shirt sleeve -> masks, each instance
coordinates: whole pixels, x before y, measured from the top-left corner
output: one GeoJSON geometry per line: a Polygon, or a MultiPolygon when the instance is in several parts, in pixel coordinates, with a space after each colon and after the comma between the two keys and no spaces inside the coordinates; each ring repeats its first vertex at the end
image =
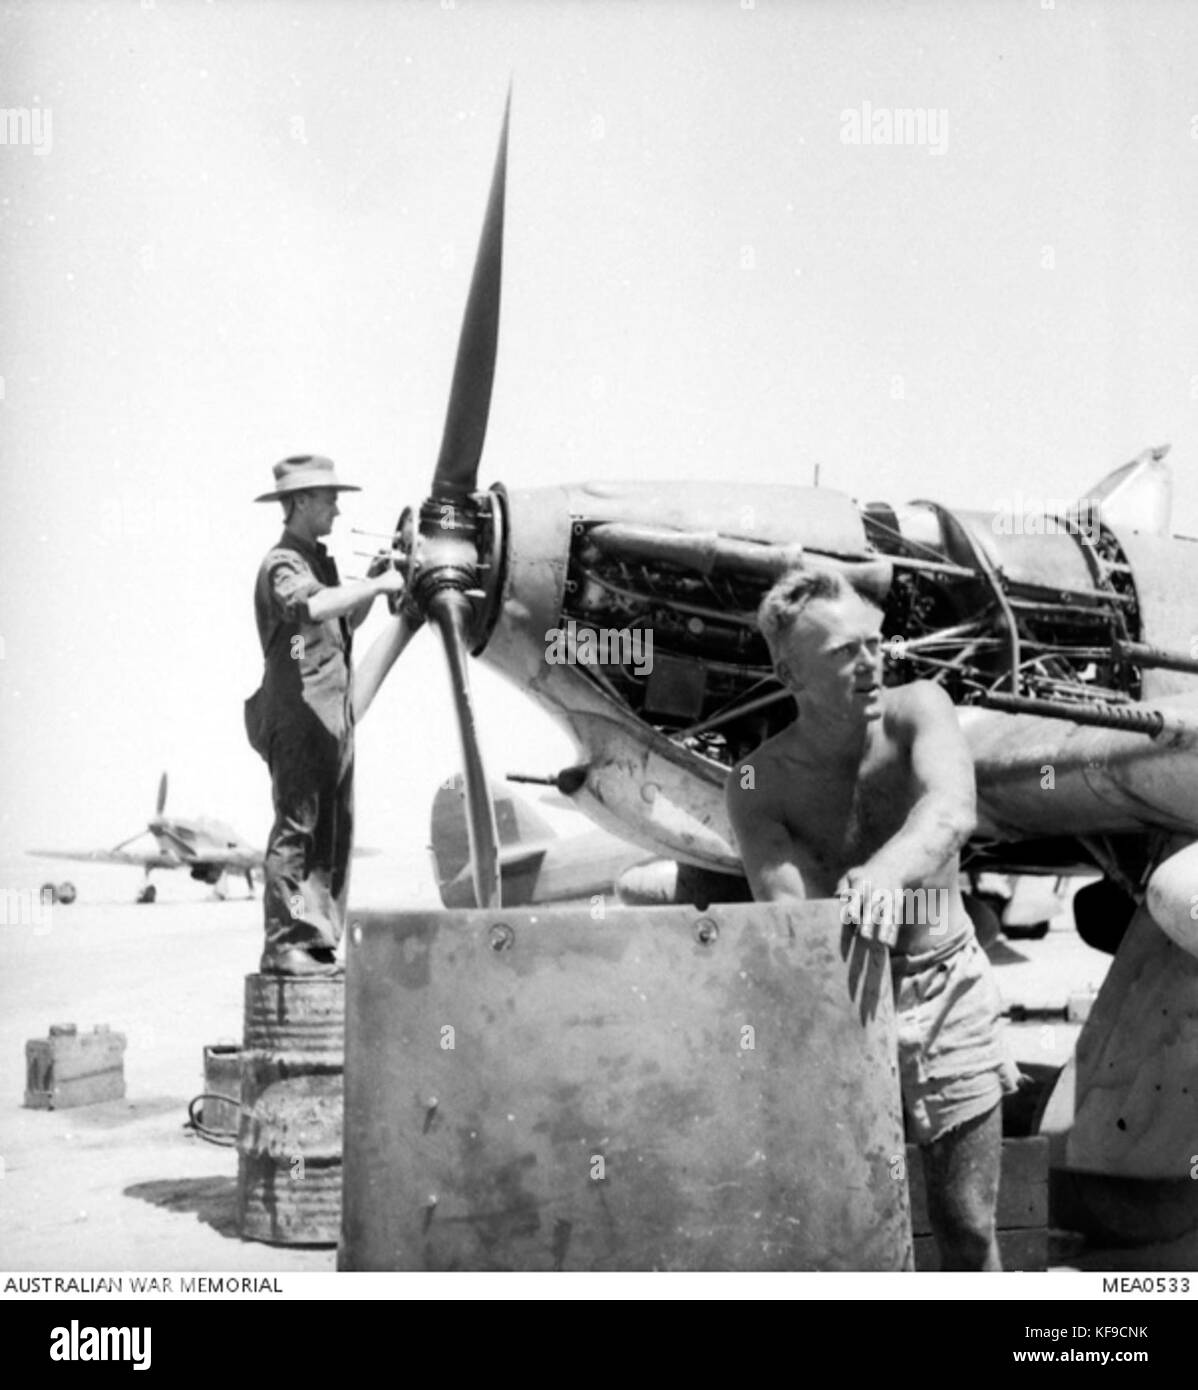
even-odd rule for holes
{"type": "Polygon", "coordinates": [[[273,554],[268,566],[269,588],[273,604],[282,620],[288,622],[311,622],[308,601],[313,595],[326,587],[316,576],[303,557],[292,551],[278,551],[273,554]]]}

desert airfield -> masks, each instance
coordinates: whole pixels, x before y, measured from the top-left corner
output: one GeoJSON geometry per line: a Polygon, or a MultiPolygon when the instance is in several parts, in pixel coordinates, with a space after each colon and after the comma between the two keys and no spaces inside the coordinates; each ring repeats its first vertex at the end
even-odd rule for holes
{"type": "MultiPolygon", "coordinates": [[[[255,969],[260,945],[260,901],[239,895],[220,902],[183,874],[159,873],[157,904],[133,904],[140,875],[117,868],[41,864],[11,857],[0,864],[0,882],[11,917],[0,934],[0,978],[4,980],[0,1035],[0,1267],[12,1271],[333,1271],[336,1251],[242,1242],[235,1227],[236,1152],[204,1142],[187,1128],[187,1103],[203,1089],[204,1046],[240,1042],[243,976],[255,969]],[[56,1112],[23,1108],[26,1040],[46,1037],[50,1024],[71,1022],[83,1030],[105,1023],[126,1036],[126,1098],[56,1112]],[[12,920],[12,906],[47,880],[73,880],[80,898],[39,921],[12,920]]],[[[1081,943],[1067,913],[1060,913],[1044,940],[999,941],[991,952],[1005,1003],[1030,1009],[1063,1008],[1070,996],[1098,989],[1110,959],[1081,943]]],[[[419,907],[436,902],[428,864],[384,855],[355,864],[353,901],[357,907],[419,907]]],[[[1049,1257],[1057,1270],[1198,1270],[1197,1231],[1166,1245],[1117,1250],[1079,1249],[1076,1242],[1055,1242],[1049,1257]]],[[[1020,1063],[1063,1064],[1081,1026],[1043,1018],[1008,1026],[1014,1055],[1020,1063]]]]}
{"type": "MultiPolygon", "coordinates": [[[[241,1043],[243,978],[256,969],[261,946],[260,888],[250,900],[243,881],[232,882],[225,902],[178,871],[154,874],[159,900],[150,906],[132,902],[142,876],[133,870],[9,858],[0,869],[0,886],[11,896],[35,893],[42,882],[71,880],[80,894],[72,906],[54,905],[47,922],[9,923],[0,936],[4,985],[0,1037],[0,1148],[4,1177],[0,1185],[0,1267],[16,1271],[333,1270],[333,1249],[278,1247],[239,1239],[235,1216],[237,1152],[202,1141],[186,1127],[188,1101],[203,1090],[203,1051],[211,1043],[241,1043]],[[23,1108],[26,1040],[46,1037],[51,1024],[72,1022],[82,1031],[104,1022],[125,1035],[125,1099],[56,1111],[23,1108]]],[[[424,861],[378,857],[355,862],[355,901],[360,905],[416,905],[437,901],[431,873],[424,861]]]]}

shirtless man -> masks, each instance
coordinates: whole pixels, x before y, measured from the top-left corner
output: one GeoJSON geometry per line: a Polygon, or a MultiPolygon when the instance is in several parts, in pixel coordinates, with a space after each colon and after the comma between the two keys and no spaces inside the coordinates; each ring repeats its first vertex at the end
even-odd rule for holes
{"type": "Polygon", "coordinates": [[[883,689],[881,614],[835,572],[803,567],[786,574],[765,597],[757,617],[779,677],[795,697],[799,717],[734,768],[726,786],[728,809],[755,900],[783,903],[840,896],[843,919],[865,938],[890,946],[903,1098],[909,1124],[923,1152],[928,1208],[944,1269],[1000,1269],[993,1224],[1002,1144],[1000,1097],[1015,1084],[997,1029],[1001,1001],[958,891],[959,851],[976,825],[973,764],[947,694],[929,681],[883,689]]]}

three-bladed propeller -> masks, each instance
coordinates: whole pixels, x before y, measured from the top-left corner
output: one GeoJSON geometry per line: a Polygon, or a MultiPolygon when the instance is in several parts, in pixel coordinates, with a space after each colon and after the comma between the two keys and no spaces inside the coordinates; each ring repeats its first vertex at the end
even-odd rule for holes
{"type": "Polygon", "coordinates": [[[461,330],[443,435],[430,493],[420,510],[418,552],[411,576],[411,600],[437,627],[444,645],[461,742],[473,884],[478,907],[492,908],[500,906],[499,853],[495,817],[477,735],[467,669],[467,643],[474,615],[470,592],[477,591],[479,576],[479,510],[475,492],[489,413],[496,358],[502,277],[502,251],[510,94],[509,90],[487,207],[461,330]]]}
{"type": "Polygon", "coordinates": [[[168,775],[165,769],[161,774],[158,786],[154,819],[147,823],[146,827],[117,845],[110,852],[115,853],[145,834],[147,830],[154,830],[156,824],[160,819],[163,813],[167,797],[168,775]]]}

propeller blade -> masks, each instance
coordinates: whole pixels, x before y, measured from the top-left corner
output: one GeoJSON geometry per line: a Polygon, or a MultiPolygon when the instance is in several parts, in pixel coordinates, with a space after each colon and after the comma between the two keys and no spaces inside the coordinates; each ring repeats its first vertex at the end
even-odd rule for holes
{"type": "Polygon", "coordinates": [[[167,772],[164,770],[161,775],[157,794],[156,813],[157,818],[162,816],[166,800],[168,781],[167,772]]]}
{"type": "Polygon", "coordinates": [[[111,848],[108,852],[113,853],[119,851],[141,837],[147,832],[143,829],[111,848]]]}
{"type": "Polygon", "coordinates": [[[462,325],[442,441],[431,490],[434,497],[462,504],[475,489],[480,459],[487,428],[496,357],[500,302],[507,147],[511,92],[509,88],[489,198],[462,325]]]}
{"type": "Polygon", "coordinates": [[[470,693],[466,661],[465,633],[470,619],[470,604],[463,594],[451,589],[444,589],[434,596],[429,605],[429,615],[440,631],[446,653],[461,742],[466,800],[467,826],[475,899],[478,907],[491,909],[500,907],[500,885],[498,839],[494,810],[479,747],[470,693]]]}

